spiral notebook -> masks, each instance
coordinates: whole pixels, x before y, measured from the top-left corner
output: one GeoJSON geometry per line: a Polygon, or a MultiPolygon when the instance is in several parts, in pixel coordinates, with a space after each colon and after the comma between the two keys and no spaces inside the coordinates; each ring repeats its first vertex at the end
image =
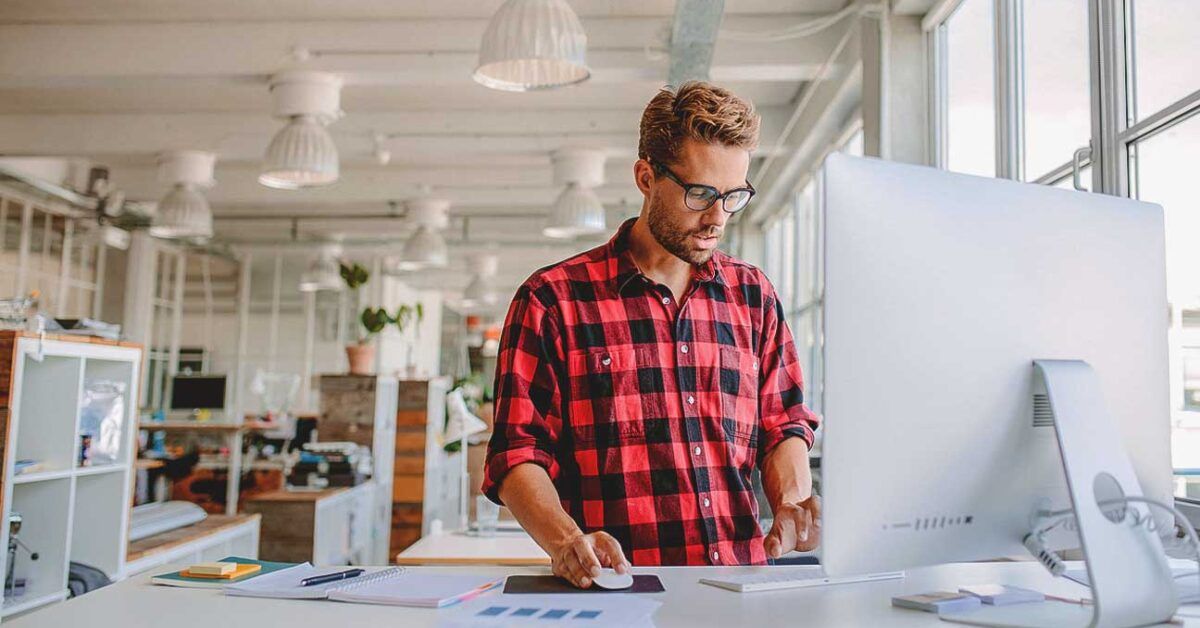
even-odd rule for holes
{"type": "Polygon", "coordinates": [[[321,585],[301,586],[300,581],[306,578],[340,571],[345,568],[316,568],[307,562],[299,565],[224,588],[226,595],[283,599],[326,599],[345,602],[438,608],[471,598],[498,585],[503,579],[483,576],[425,573],[400,567],[394,567],[352,578],[321,585]]]}

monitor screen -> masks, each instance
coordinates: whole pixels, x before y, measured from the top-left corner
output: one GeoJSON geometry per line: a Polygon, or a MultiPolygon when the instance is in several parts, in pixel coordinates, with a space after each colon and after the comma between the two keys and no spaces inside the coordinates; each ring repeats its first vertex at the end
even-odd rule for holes
{"type": "Polygon", "coordinates": [[[218,376],[177,376],[173,378],[170,407],[174,410],[207,409],[219,409],[225,407],[226,387],[226,375],[218,376]]]}

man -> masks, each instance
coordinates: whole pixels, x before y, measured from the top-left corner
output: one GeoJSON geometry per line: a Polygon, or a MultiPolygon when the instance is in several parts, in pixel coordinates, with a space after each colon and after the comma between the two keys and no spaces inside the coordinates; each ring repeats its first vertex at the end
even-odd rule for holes
{"type": "Polygon", "coordinates": [[[751,151],[757,144],[759,120],[751,105],[724,90],[703,82],[660,91],[644,109],[634,180],[645,197],[640,216],[623,224],[609,243],[534,273],[518,290],[505,322],[497,367],[495,429],[489,445],[483,490],[490,499],[507,505],[530,535],[552,558],[553,572],[580,587],[588,587],[604,565],[624,574],[630,565],[711,565],[762,564],[789,551],[814,549],[819,541],[819,499],[812,495],[808,456],[818,419],[803,406],[802,375],[778,295],[760,270],[716,250],[730,215],[744,208],[754,192],[747,179],[751,151]],[[750,473],[758,466],[776,519],[764,539],[750,473]]]}

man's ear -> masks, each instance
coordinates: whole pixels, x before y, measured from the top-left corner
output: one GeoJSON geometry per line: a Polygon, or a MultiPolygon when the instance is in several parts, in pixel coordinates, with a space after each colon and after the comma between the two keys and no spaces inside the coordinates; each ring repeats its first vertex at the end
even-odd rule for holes
{"type": "Polygon", "coordinates": [[[647,161],[643,159],[639,159],[634,164],[633,172],[635,183],[644,196],[649,197],[655,179],[655,175],[653,169],[647,161]]]}

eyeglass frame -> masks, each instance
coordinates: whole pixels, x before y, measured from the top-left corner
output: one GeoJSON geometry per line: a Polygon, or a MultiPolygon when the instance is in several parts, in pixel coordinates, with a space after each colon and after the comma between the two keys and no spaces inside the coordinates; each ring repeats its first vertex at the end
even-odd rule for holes
{"type": "Polygon", "coordinates": [[[730,215],[738,213],[746,208],[757,192],[748,180],[746,186],[732,189],[722,193],[716,188],[710,185],[685,183],[677,175],[664,165],[652,160],[646,159],[648,163],[654,171],[665,176],[683,189],[684,195],[684,205],[689,211],[702,212],[707,211],[720,200],[722,211],[730,215]],[[687,200],[690,189],[701,188],[712,191],[714,198],[707,206],[701,209],[695,209],[687,204],[687,200]],[[725,204],[727,197],[736,192],[748,192],[750,195],[742,207],[732,211],[727,209],[725,204]]]}

